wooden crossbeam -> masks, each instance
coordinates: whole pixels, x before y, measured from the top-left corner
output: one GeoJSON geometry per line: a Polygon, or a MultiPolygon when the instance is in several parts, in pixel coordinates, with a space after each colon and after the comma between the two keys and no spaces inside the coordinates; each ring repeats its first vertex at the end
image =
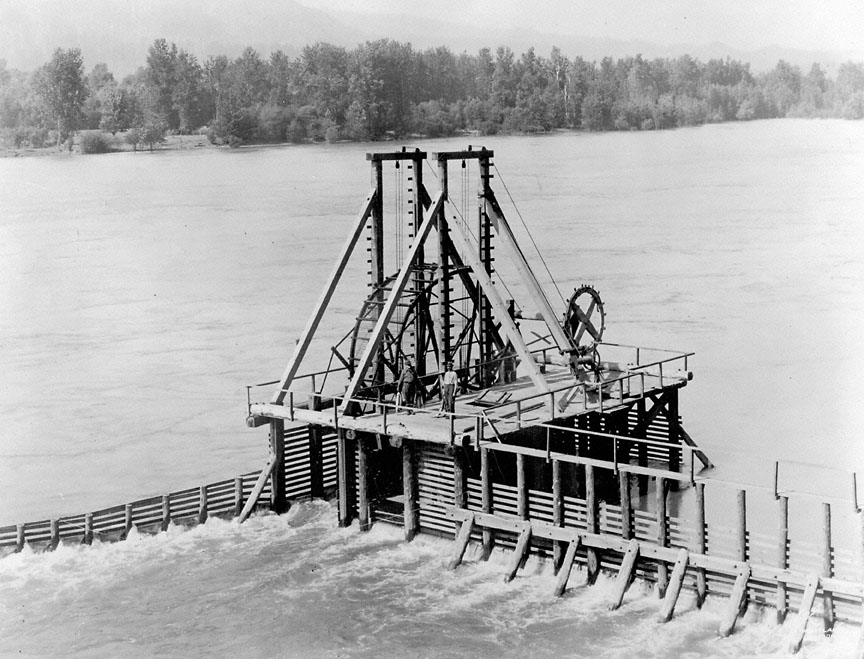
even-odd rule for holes
{"type": "Polygon", "coordinates": [[[334,267],[317,302],[314,310],[307,323],[283,374],[278,387],[271,400],[275,404],[281,404],[297,372],[328,306],[334,292],[376,202],[377,192],[373,189],[366,198],[362,210],[358,215],[352,232],[344,244],[334,267]]]}

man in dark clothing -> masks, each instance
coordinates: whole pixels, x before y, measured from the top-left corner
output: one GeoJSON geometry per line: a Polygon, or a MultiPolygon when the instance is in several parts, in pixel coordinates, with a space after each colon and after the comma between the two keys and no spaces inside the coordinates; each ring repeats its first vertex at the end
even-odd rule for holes
{"type": "MultiPolygon", "coordinates": [[[[417,374],[413,364],[410,358],[406,358],[402,371],[401,371],[397,385],[397,411],[400,404],[401,397],[401,404],[408,408],[413,406],[417,381],[417,374]]],[[[408,414],[414,413],[409,410],[408,414]]]]}

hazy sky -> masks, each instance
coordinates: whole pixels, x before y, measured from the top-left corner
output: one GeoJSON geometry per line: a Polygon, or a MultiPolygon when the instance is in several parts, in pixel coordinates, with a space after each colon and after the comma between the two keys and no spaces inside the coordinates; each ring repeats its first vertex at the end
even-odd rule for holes
{"type": "Polygon", "coordinates": [[[582,35],[651,41],[662,44],[723,42],[741,49],[756,49],[773,44],[804,49],[864,52],[864,0],[604,0],[427,0],[423,2],[407,2],[403,0],[297,0],[306,6],[335,11],[373,12],[382,11],[428,15],[456,22],[470,22],[479,30],[519,26],[552,32],[568,32],[582,35]]]}

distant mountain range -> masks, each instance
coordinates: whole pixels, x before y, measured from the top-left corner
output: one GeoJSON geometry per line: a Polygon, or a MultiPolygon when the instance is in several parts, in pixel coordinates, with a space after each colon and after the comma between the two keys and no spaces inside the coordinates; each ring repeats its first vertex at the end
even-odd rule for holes
{"type": "Polygon", "coordinates": [[[442,20],[432,20],[407,13],[400,14],[338,13],[313,9],[289,0],[272,3],[265,0],[211,0],[196,7],[179,0],[149,0],[145,2],[118,2],[114,0],[92,0],[72,3],[67,0],[3,0],[0,4],[0,59],[5,59],[9,68],[32,70],[47,61],[55,48],[81,47],[87,69],[102,61],[120,78],[145,64],[148,46],[157,38],[165,38],[197,56],[202,61],[211,54],[235,57],[248,45],[266,56],[277,49],[295,57],[304,45],[320,41],[351,47],[368,40],[387,38],[410,43],[417,49],[445,45],[455,52],[475,52],[482,47],[508,46],[518,55],[533,46],[539,55],[548,55],[553,45],[559,47],[565,55],[589,60],[640,54],[644,57],[675,57],[685,53],[702,60],[729,57],[750,63],[754,72],[772,68],[781,58],[806,70],[816,60],[829,71],[852,56],[843,53],[808,51],[772,46],[750,51],[737,50],[721,43],[660,45],[655,43],[580,36],[576,25],[571,33],[564,24],[556,34],[515,28],[493,32],[442,20]]]}

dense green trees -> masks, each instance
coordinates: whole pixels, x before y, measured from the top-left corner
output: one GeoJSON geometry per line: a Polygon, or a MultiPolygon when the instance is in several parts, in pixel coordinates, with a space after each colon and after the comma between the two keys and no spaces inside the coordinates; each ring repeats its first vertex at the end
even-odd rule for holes
{"type": "Polygon", "coordinates": [[[519,56],[505,46],[457,55],[444,46],[416,52],[411,45],[386,39],[364,43],[351,50],[325,43],[308,44],[295,59],[278,51],[265,58],[250,47],[234,60],[220,55],[199,63],[193,55],[159,38],[149,47],[145,66],[118,83],[104,64],[98,64],[85,76],[80,51],[57,49],[51,61],[30,76],[0,67],[0,139],[8,145],[59,143],[75,130],[86,128],[125,134],[128,143],[154,146],[168,133],[189,133],[204,128],[215,143],[286,142],[381,139],[411,134],[438,136],[464,131],[481,133],[549,131],[562,128],[592,130],[652,130],[714,122],[789,116],[864,118],[864,64],[851,62],[841,65],[833,81],[817,63],[805,74],[796,66],[781,60],[773,70],[754,76],[748,64],[726,58],[701,62],[685,54],[675,59],[646,59],[641,56],[586,62],[581,57],[568,58],[556,47],[547,58],[530,49],[519,56]]]}

